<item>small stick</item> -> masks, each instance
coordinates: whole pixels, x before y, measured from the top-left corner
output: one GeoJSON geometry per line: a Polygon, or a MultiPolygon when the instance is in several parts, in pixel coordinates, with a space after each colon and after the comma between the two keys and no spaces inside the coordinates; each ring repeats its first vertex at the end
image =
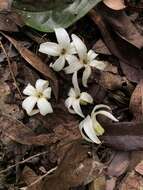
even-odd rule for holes
{"type": "Polygon", "coordinates": [[[7,59],[7,60],[9,67],[12,78],[15,84],[17,90],[19,94],[21,99],[23,98],[19,88],[16,81],[14,74],[11,67],[11,63],[7,53],[1,41],[0,40],[0,45],[7,59]]]}
{"type": "Polygon", "coordinates": [[[15,164],[8,167],[8,168],[1,171],[0,170],[0,174],[4,173],[13,168],[17,166],[18,165],[24,164],[25,163],[34,158],[45,154],[49,152],[48,151],[44,151],[46,152],[39,153],[28,158],[15,164]]]}

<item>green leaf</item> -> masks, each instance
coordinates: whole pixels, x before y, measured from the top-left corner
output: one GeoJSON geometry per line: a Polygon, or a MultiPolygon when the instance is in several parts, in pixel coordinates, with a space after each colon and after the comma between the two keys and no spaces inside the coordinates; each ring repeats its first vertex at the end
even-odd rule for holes
{"type": "Polygon", "coordinates": [[[23,18],[25,22],[25,24],[40,31],[47,32],[52,32],[54,28],[61,27],[66,28],[71,25],[78,20],[88,13],[89,10],[93,8],[96,4],[100,2],[102,0],[36,0],[15,0],[13,4],[13,6],[23,18]]]}

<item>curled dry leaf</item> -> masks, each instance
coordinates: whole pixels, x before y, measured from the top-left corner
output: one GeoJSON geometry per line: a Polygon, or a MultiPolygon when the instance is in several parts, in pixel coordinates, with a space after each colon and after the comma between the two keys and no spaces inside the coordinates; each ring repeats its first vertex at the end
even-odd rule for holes
{"type": "Polygon", "coordinates": [[[46,77],[48,77],[50,79],[54,94],[57,100],[58,96],[58,82],[56,77],[54,73],[49,67],[48,65],[44,64],[40,58],[35,54],[22,45],[20,45],[22,44],[9,36],[4,34],[3,32],[2,35],[9,40],[18,51],[25,60],[33,67],[41,73],[46,77]]]}
{"type": "Polygon", "coordinates": [[[133,114],[135,120],[140,121],[142,121],[143,119],[143,80],[141,81],[140,82],[135,89],[131,97],[130,104],[129,109],[130,107],[130,110],[133,114]]]}
{"type": "MultiPolygon", "coordinates": [[[[101,13],[106,22],[111,25],[115,32],[119,35],[124,39],[126,40],[135,46],[139,48],[141,48],[143,45],[143,37],[139,32],[135,26],[131,21],[130,18],[125,12],[124,6],[122,6],[122,8],[118,11],[112,9],[114,8],[110,8],[109,4],[113,5],[114,4],[119,3],[124,1],[122,0],[118,1],[110,0],[104,0],[104,3],[101,4],[102,8],[102,12],[101,13]]],[[[118,7],[119,7],[119,5],[115,5],[118,7]]]]}
{"type": "MultiPolygon", "coordinates": [[[[110,9],[105,6],[101,1],[96,7],[96,11],[92,10],[91,12],[90,10],[90,15],[93,21],[96,23],[100,30],[103,37],[105,43],[108,48],[112,54],[116,56],[119,60],[132,67],[131,68],[134,72],[134,68],[140,70],[142,70],[141,65],[142,67],[143,59],[139,49],[134,45],[130,43],[126,40],[122,38],[112,29],[112,25],[105,19],[102,13],[102,9],[104,13],[104,9],[110,9]],[[129,54],[128,52],[130,52],[130,56],[129,54]]],[[[143,74],[139,75],[134,74],[131,79],[135,82],[139,82],[139,80],[143,78],[143,74]]],[[[123,73],[124,73],[124,67],[121,65],[123,73]]],[[[128,72],[125,73],[128,74],[128,72]]],[[[107,13],[110,14],[112,13],[107,13]]],[[[127,76],[128,78],[128,75],[127,76]]]]}
{"type": "Polygon", "coordinates": [[[90,150],[88,146],[84,145],[83,146],[79,140],[78,142],[71,144],[71,145],[66,153],[64,158],[58,168],[52,176],[46,177],[43,183],[42,189],[45,190],[46,190],[50,187],[51,189],[58,190],[66,190],[72,187],[76,187],[81,185],[84,184],[84,185],[90,182],[95,178],[100,176],[100,173],[103,168],[103,164],[102,164],[88,155],[88,153],[90,150]]]}

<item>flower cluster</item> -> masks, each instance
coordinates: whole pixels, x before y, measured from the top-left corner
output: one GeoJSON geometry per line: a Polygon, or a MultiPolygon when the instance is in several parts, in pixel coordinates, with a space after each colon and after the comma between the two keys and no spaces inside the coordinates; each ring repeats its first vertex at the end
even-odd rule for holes
{"type": "Polygon", "coordinates": [[[79,37],[74,34],[73,33],[71,37],[72,39],[72,43],[69,36],[65,29],[61,28],[57,28],[59,29],[55,29],[55,32],[58,43],[49,42],[43,43],[40,46],[39,51],[43,53],[47,54],[50,56],[58,57],[55,62],[50,65],[53,69],[53,70],[58,71],[64,70],[66,74],[72,74],[77,71],[78,71],[83,68],[84,69],[82,79],[82,83],[84,87],[87,87],[87,81],[91,74],[91,68],[94,67],[100,70],[105,70],[103,69],[107,66],[104,62],[96,60],[97,54],[92,50],[87,51],[87,48],[83,42],[79,37]],[[67,65],[65,68],[66,63],[67,60],[68,67],[67,65]]]}
{"type": "MultiPolygon", "coordinates": [[[[64,70],[66,74],[72,74],[72,81],[73,87],[69,90],[68,97],[65,101],[65,105],[70,113],[80,115],[84,120],[80,122],[79,126],[81,134],[87,141],[93,142],[98,144],[101,143],[98,137],[104,133],[104,129],[97,120],[97,115],[103,115],[107,117],[116,122],[119,121],[108,111],[111,111],[110,107],[105,105],[96,105],[90,115],[86,116],[83,114],[81,106],[85,106],[88,104],[93,104],[94,100],[90,94],[86,92],[82,92],[79,87],[77,74],[80,69],[84,69],[82,77],[82,85],[87,88],[87,81],[91,74],[91,68],[94,67],[100,70],[104,70],[106,66],[104,62],[96,60],[97,54],[92,50],[87,51],[87,48],[81,39],[77,36],[73,34],[71,37],[71,40],[65,29],[59,28],[54,30],[57,38],[58,43],[49,42],[43,43],[40,46],[39,51],[48,55],[51,56],[57,57],[54,63],[51,63],[50,66],[57,72],[64,70]]],[[[51,87],[49,87],[49,82],[45,80],[39,79],[36,82],[35,88],[29,83],[22,93],[29,96],[23,101],[22,106],[30,116],[36,114],[40,112],[40,114],[45,115],[53,112],[52,106],[48,100],[51,98],[51,87]]]]}

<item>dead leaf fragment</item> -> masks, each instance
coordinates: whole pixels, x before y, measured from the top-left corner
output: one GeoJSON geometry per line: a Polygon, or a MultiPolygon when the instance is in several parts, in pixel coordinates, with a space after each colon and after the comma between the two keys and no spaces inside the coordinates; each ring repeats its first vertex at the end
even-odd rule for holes
{"type": "Polygon", "coordinates": [[[105,176],[99,176],[98,178],[93,181],[89,187],[89,190],[105,190],[106,183],[106,179],[105,176]]]}
{"type": "Polygon", "coordinates": [[[120,187],[119,186],[119,190],[142,190],[143,188],[143,178],[135,173],[136,172],[132,172],[130,173],[129,173],[123,181],[120,187]]]}
{"type": "Polygon", "coordinates": [[[31,129],[27,127],[22,123],[14,118],[8,115],[3,114],[1,115],[0,116],[0,130],[3,136],[7,136],[8,137],[12,140],[21,144],[28,145],[43,145],[53,143],[57,141],[57,138],[52,135],[54,134],[45,135],[47,134],[36,135],[31,129]]]}
{"type": "Polygon", "coordinates": [[[89,147],[82,145],[80,141],[77,142],[72,144],[66,153],[64,158],[58,168],[53,175],[46,178],[45,179],[42,188],[43,190],[47,190],[50,186],[51,189],[58,190],[66,190],[70,188],[71,187],[76,187],[81,185],[84,184],[84,185],[90,182],[95,178],[100,176],[100,172],[102,168],[103,170],[103,165],[99,162],[96,160],[95,160],[88,155],[89,147]]]}
{"type": "Polygon", "coordinates": [[[36,181],[39,177],[40,176],[37,176],[35,172],[30,168],[27,166],[26,166],[23,171],[22,174],[22,180],[24,180],[24,181],[27,185],[26,190],[42,190],[41,187],[41,181],[38,182],[31,186],[30,185],[36,181]],[[31,187],[28,187],[29,186],[31,187]]]}
{"type": "Polygon", "coordinates": [[[134,119],[138,121],[142,121],[143,119],[143,81],[141,81],[137,86],[134,91],[131,97],[130,102],[130,107],[129,105],[130,110],[133,114],[134,115],[134,119]]]}
{"type": "Polygon", "coordinates": [[[121,176],[124,172],[125,173],[129,165],[130,161],[129,157],[129,153],[127,152],[119,152],[121,151],[117,152],[110,164],[107,169],[107,175],[110,176],[117,177],[121,176]]]}
{"type": "Polygon", "coordinates": [[[142,161],[135,167],[135,171],[142,175],[143,175],[143,161],[142,161]]]}

